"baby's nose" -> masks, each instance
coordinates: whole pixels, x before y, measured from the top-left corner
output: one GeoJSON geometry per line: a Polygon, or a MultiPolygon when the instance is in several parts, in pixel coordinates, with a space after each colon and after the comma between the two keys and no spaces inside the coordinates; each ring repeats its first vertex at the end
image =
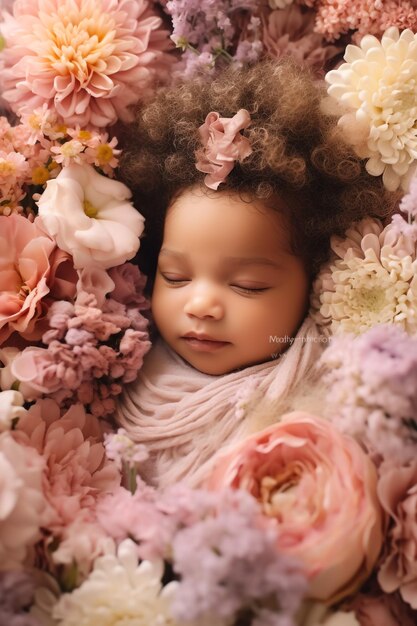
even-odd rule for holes
{"type": "Polygon", "coordinates": [[[224,315],[224,309],[223,305],[216,294],[215,290],[204,289],[200,289],[195,291],[191,294],[184,307],[184,312],[188,315],[200,318],[211,318],[219,321],[224,315]]]}

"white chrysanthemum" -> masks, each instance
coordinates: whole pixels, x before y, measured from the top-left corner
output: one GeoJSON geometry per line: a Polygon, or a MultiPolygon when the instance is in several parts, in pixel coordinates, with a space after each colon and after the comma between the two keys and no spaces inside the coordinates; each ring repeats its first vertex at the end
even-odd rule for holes
{"type": "Polygon", "coordinates": [[[332,333],[348,332],[355,333],[362,333],[377,324],[396,323],[412,334],[417,333],[417,264],[415,243],[406,239],[390,224],[384,229],[379,221],[367,218],[346,233],[346,239],[342,240],[336,238],[332,240],[333,257],[329,265],[320,272],[314,285],[313,304],[313,316],[320,325],[327,326],[332,333]]]}
{"type": "Polygon", "coordinates": [[[346,62],[326,75],[326,80],[330,85],[327,92],[348,110],[339,122],[345,127],[347,137],[355,146],[359,155],[364,158],[369,157],[366,166],[369,173],[376,176],[383,174],[383,181],[388,190],[395,190],[401,185],[403,189],[407,189],[409,181],[416,167],[417,147],[417,35],[408,29],[399,34],[399,30],[395,26],[387,29],[380,42],[375,36],[367,35],[361,40],[360,46],[348,45],[344,58],[346,62]]]}
{"type": "Polygon", "coordinates": [[[120,544],[116,554],[108,554],[98,558],[95,562],[94,568],[87,580],[70,594],[63,594],[53,609],[53,617],[58,620],[59,626],[173,626],[175,622],[169,611],[172,597],[178,583],[173,582],[162,588],[163,561],[143,561],[138,566],[137,547],[131,540],[127,539],[120,544]]]}

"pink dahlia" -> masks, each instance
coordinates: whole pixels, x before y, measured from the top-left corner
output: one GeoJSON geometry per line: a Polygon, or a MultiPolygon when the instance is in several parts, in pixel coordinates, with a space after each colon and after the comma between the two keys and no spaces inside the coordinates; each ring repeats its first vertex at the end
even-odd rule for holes
{"type": "Polygon", "coordinates": [[[146,0],[15,0],[12,13],[4,15],[3,31],[7,33],[7,46],[4,52],[3,97],[17,113],[27,112],[46,103],[50,109],[55,109],[68,125],[74,125],[103,127],[116,122],[118,118],[128,121],[132,117],[127,107],[137,102],[143,93],[148,90],[156,77],[164,78],[164,71],[172,58],[165,52],[171,46],[167,32],[161,29],[162,21],[151,7],[152,3],[146,0]]]}
{"type": "Polygon", "coordinates": [[[0,216],[0,344],[10,337],[16,331],[24,338],[30,340],[40,339],[45,329],[44,325],[46,314],[53,300],[72,299],[75,294],[78,277],[73,265],[71,257],[57,247],[54,240],[37,226],[37,220],[33,223],[19,215],[0,216]]]}
{"type": "Polygon", "coordinates": [[[98,419],[86,413],[82,405],[73,405],[61,418],[58,405],[53,400],[41,400],[31,407],[27,414],[20,420],[14,433],[16,440],[36,450],[45,459],[45,467],[43,479],[43,489],[47,500],[51,506],[51,514],[46,527],[56,535],[61,535],[66,526],[75,522],[80,515],[84,518],[95,509],[96,502],[100,495],[114,490],[120,483],[121,478],[115,463],[107,459],[102,441],[103,433],[98,419]]]}

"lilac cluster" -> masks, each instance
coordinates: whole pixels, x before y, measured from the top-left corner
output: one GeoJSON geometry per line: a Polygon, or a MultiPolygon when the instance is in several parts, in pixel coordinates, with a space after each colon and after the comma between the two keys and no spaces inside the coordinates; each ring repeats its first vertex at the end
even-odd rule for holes
{"type": "Polygon", "coordinates": [[[177,47],[183,51],[181,65],[179,73],[181,77],[187,79],[201,72],[212,74],[229,63],[240,65],[257,62],[263,51],[263,45],[261,40],[260,19],[257,14],[259,10],[259,3],[255,0],[170,0],[164,4],[164,9],[171,17],[173,31],[171,37],[177,47]]]}
{"type": "Polygon", "coordinates": [[[172,608],[174,618],[183,623],[213,618],[228,619],[244,614],[250,617],[254,626],[294,626],[293,617],[307,589],[307,583],[301,565],[292,558],[278,552],[276,530],[261,516],[259,505],[251,495],[243,491],[208,492],[203,490],[192,490],[183,485],[178,484],[160,493],[138,480],[138,487],[134,495],[122,489],[104,498],[97,508],[98,521],[107,533],[119,541],[130,535],[138,544],[138,553],[141,558],[163,557],[170,562],[179,582],[172,608]]]}
{"type": "Polygon", "coordinates": [[[330,345],[324,353],[322,360],[328,368],[327,383],[329,390],[326,406],[330,417],[343,431],[359,438],[371,452],[390,460],[402,462],[415,458],[417,451],[417,338],[410,336],[396,325],[380,325],[359,336],[346,335],[333,337],[330,345]]]}
{"type": "Polygon", "coordinates": [[[96,295],[80,290],[74,303],[61,300],[51,304],[47,317],[49,329],[42,336],[43,347],[30,347],[25,349],[19,358],[22,371],[31,372],[27,379],[32,389],[53,399],[64,409],[77,402],[82,403],[90,413],[98,417],[110,415],[115,409],[115,397],[122,392],[123,385],[133,381],[142,365],[144,356],[151,347],[148,330],[149,320],[141,313],[149,308],[149,302],[143,295],[144,278],[133,264],[127,263],[108,272],[116,285],[110,297],[104,298],[102,303],[98,304],[96,295]]]}
{"type": "Polygon", "coordinates": [[[47,345],[50,361],[43,372],[50,377],[52,368],[56,384],[60,383],[59,388],[49,395],[61,405],[68,406],[77,400],[85,405],[93,415],[100,416],[111,414],[115,408],[114,398],[121,393],[123,384],[134,381],[142,364],[144,356],[151,346],[147,329],[148,321],[136,307],[128,307],[112,298],[106,299],[101,309],[96,306],[96,298],[92,295],[81,291],[74,305],[60,300],[51,306],[48,316],[50,328],[43,336],[43,343],[47,345]]]}
{"type": "Polygon", "coordinates": [[[24,611],[32,604],[34,588],[33,582],[28,574],[22,571],[4,571],[0,573],[0,624],[10,626],[40,626],[39,621],[24,611]]]}

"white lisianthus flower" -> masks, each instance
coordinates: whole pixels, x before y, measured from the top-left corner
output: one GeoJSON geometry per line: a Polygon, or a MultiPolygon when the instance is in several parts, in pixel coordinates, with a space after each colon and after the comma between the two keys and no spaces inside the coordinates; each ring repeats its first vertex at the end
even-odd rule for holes
{"type": "Polygon", "coordinates": [[[312,304],[312,318],[332,334],[341,333],[363,333],[377,324],[395,323],[411,334],[417,334],[417,263],[416,244],[399,233],[393,224],[384,227],[378,220],[366,218],[347,231],[345,239],[334,237],[331,243],[333,255],[330,261],[320,272],[313,287],[312,304]]]}
{"type": "Polygon", "coordinates": [[[136,626],[174,626],[176,623],[170,613],[170,604],[178,583],[172,582],[163,587],[161,581],[164,567],[162,561],[142,561],[138,566],[137,545],[128,538],[120,543],[116,554],[107,554],[96,559],[93,570],[87,579],[71,593],[62,595],[52,612],[53,618],[58,620],[59,626],[123,626],[129,624],[136,626]]]}
{"type": "Polygon", "coordinates": [[[22,394],[17,391],[11,390],[8,390],[0,392],[0,432],[6,431],[11,429],[14,421],[18,419],[27,412],[23,407],[24,398],[23,398],[22,394]]]}
{"type": "Polygon", "coordinates": [[[366,165],[367,171],[374,176],[383,175],[383,181],[387,189],[394,191],[400,186],[406,190],[416,168],[417,148],[417,35],[407,28],[400,35],[397,27],[390,27],[385,31],[381,41],[371,35],[366,35],[361,41],[360,46],[348,45],[344,57],[346,62],[337,69],[328,72],[325,78],[329,85],[328,92],[347,112],[339,119],[348,140],[353,144],[360,157],[369,158],[366,165]]]}
{"type": "Polygon", "coordinates": [[[48,181],[47,186],[38,203],[41,226],[56,240],[58,247],[72,255],[76,269],[94,266],[104,269],[119,265],[132,258],[140,247],[139,238],[143,231],[144,218],[133,206],[129,200],[131,192],[124,184],[101,175],[90,165],[73,164],[64,168],[55,179],[48,181]]]}

